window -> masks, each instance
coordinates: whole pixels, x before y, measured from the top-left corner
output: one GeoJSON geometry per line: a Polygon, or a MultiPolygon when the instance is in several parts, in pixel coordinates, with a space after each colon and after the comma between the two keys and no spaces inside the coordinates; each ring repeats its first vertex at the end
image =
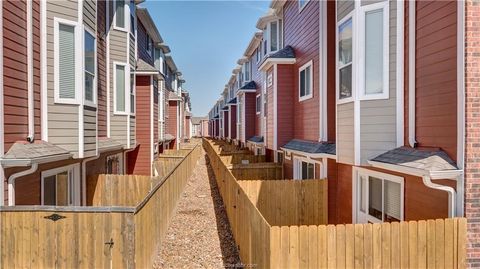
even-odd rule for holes
{"type": "Polygon", "coordinates": [[[123,174],[123,158],[122,153],[118,153],[118,154],[107,156],[106,165],[106,174],[119,174],[117,175],[123,174]]]}
{"type": "Polygon", "coordinates": [[[339,25],[338,30],[338,75],[339,79],[338,88],[338,96],[339,100],[349,101],[353,97],[352,86],[352,45],[352,36],[353,26],[352,19],[351,17],[339,25]]]}
{"type": "Polygon", "coordinates": [[[270,23],[270,50],[271,52],[279,50],[278,49],[278,22],[276,21],[270,23]]]}
{"type": "Polygon", "coordinates": [[[125,29],[125,0],[115,0],[115,27],[123,29],[125,29]]]}
{"type": "Polygon", "coordinates": [[[257,115],[261,113],[261,95],[257,95],[256,98],[256,113],[257,115]]]}
{"type": "Polygon", "coordinates": [[[62,206],[67,206],[80,205],[80,200],[79,189],[80,189],[78,176],[79,168],[78,164],[70,166],[58,168],[42,172],[41,195],[41,205],[62,206]]]}
{"type": "Polygon", "coordinates": [[[126,85],[126,78],[125,71],[126,65],[122,64],[114,64],[115,68],[115,72],[114,74],[115,78],[114,80],[115,86],[114,84],[115,90],[115,112],[126,112],[126,103],[125,101],[126,93],[125,89],[126,85]]]}
{"type": "Polygon", "coordinates": [[[277,163],[283,164],[284,163],[284,159],[283,156],[284,156],[283,152],[279,151],[277,151],[277,163]]]}
{"type": "Polygon", "coordinates": [[[260,47],[256,49],[256,62],[259,63],[261,59],[261,49],[260,47]]]}
{"type": "Polygon", "coordinates": [[[361,82],[360,84],[362,88],[360,96],[363,99],[380,99],[389,97],[388,86],[388,75],[389,71],[388,58],[389,53],[388,48],[389,44],[388,33],[389,26],[388,13],[388,2],[369,5],[362,7],[361,19],[361,23],[364,28],[362,39],[364,49],[360,53],[362,54],[360,58],[365,62],[361,64],[360,73],[361,82]]]}
{"type": "Polygon", "coordinates": [[[86,103],[96,104],[96,43],[95,38],[89,31],[85,31],[84,34],[84,76],[85,82],[84,89],[85,93],[84,94],[86,103]]]}
{"type": "Polygon", "coordinates": [[[145,35],[145,39],[146,49],[148,54],[151,55],[152,49],[152,41],[149,35],[147,34],[145,35]]]}
{"type": "Polygon", "coordinates": [[[268,24],[263,31],[263,56],[265,56],[272,53],[277,51],[282,48],[283,43],[282,28],[282,20],[276,20],[269,23],[268,24]]]}
{"type": "Polygon", "coordinates": [[[243,78],[244,83],[246,83],[251,80],[250,76],[251,72],[251,64],[250,62],[246,62],[245,64],[244,62],[243,69],[244,80],[243,78]]]}
{"type": "Polygon", "coordinates": [[[76,68],[79,63],[76,58],[77,41],[76,34],[76,22],[72,22],[56,18],[54,24],[55,42],[55,66],[54,70],[55,76],[55,102],[60,103],[65,103],[74,104],[78,103],[77,96],[77,78],[76,74],[77,72],[76,68]]]}
{"type": "Polygon", "coordinates": [[[403,220],[403,178],[391,175],[365,169],[358,169],[357,184],[357,222],[360,223],[391,222],[403,220]]]}
{"type": "Polygon", "coordinates": [[[307,159],[294,158],[294,179],[300,180],[309,179],[315,179],[315,163],[310,161],[305,160],[307,159]]]}
{"type": "Polygon", "coordinates": [[[301,101],[309,99],[313,97],[312,90],[313,81],[312,70],[312,61],[310,61],[299,69],[299,101],[301,101]]]}
{"type": "Polygon", "coordinates": [[[135,76],[134,69],[130,69],[130,112],[131,114],[135,114],[135,76]]]}
{"type": "Polygon", "coordinates": [[[299,11],[303,10],[303,9],[309,1],[310,0],[298,0],[299,7],[299,11]]]}

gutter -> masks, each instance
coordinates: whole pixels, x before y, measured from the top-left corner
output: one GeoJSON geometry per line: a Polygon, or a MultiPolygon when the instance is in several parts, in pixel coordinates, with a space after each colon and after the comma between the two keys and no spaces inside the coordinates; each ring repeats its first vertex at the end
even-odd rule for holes
{"type": "Polygon", "coordinates": [[[332,154],[324,153],[310,153],[294,150],[281,147],[280,148],[280,149],[286,152],[289,152],[294,153],[298,155],[301,155],[306,156],[310,158],[327,158],[337,160],[337,156],[332,154]]]}
{"type": "Polygon", "coordinates": [[[431,181],[431,177],[429,176],[423,176],[422,178],[424,185],[430,188],[447,192],[448,194],[448,217],[452,219],[455,215],[455,206],[456,194],[455,190],[451,187],[434,183],[431,181]]]}
{"type": "Polygon", "coordinates": [[[16,179],[24,176],[29,175],[37,171],[38,167],[38,163],[32,163],[30,168],[26,170],[12,174],[8,179],[8,202],[9,206],[14,206],[15,204],[15,181],[16,179]]]}

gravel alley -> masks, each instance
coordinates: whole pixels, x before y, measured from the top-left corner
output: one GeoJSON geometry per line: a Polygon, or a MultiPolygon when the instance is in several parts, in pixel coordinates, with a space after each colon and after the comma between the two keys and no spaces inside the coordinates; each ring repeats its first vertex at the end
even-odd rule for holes
{"type": "Polygon", "coordinates": [[[202,154],[178,204],[175,214],[169,227],[166,236],[155,264],[155,268],[232,268],[241,263],[230,228],[227,217],[221,197],[215,182],[213,172],[209,164],[207,154],[202,149],[202,154]]]}

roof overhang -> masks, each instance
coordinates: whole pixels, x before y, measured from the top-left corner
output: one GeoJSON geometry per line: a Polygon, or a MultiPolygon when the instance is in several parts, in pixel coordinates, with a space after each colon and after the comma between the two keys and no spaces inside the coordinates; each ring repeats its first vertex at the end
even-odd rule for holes
{"type": "Polygon", "coordinates": [[[263,37],[263,32],[261,31],[257,31],[252,38],[247,48],[244,53],[244,56],[249,57],[253,54],[255,50],[260,44],[263,37]]]}
{"type": "Polygon", "coordinates": [[[458,169],[456,170],[444,170],[434,171],[416,168],[409,167],[401,165],[396,164],[392,164],[370,160],[368,163],[373,167],[392,171],[400,173],[407,174],[420,177],[427,176],[433,179],[446,179],[457,180],[459,176],[463,175],[463,170],[458,169]]]}
{"type": "Polygon", "coordinates": [[[242,67],[241,65],[237,65],[233,70],[232,73],[236,75],[237,74],[241,71],[242,67]]]}
{"type": "Polygon", "coordinates": [[[23,167],[30,166],[35,163],[37,164],[41,164],[53,162],[70,159],[72,156],[72,154],[59,154],[57,155],[47,156],[43,157],[28,159],[0,159],[0,164],[2,164],[2,166],[6,168],[11,167],[23,167]]]}
{"type": "Polygon", "coordinates": [[[285,4],[288,1],[282,0],[272,0],[270,4],[270,8],[275,9],[273,10],[278,10],[282,9],[285,4]]]}
{"type": "Polygon", "coordinates": [[[256,93],[256,90],[254,89],[238,89],[237,92],[237,96],[241,94],[248,93],[256,93]]]}
{"type": "Polygon", "coordinates": [[[261,65],[260,64],[259,70],[263,71],[267,71],[270,67],[276,64],[295,64],[296,62],[296,58],[266,58],[261,65]]]}
{"type": "Polygon", "coordinates": [[[154,22],[147,9],[145,8],[137,8],[136,11],[137,16],[140,21],[145,28],[148,34],[155,44],[160,44],[164,42],[154,22]]]}
{"type": "Polygon", "coordinates": [[[280,149],[286,152],[290,152],[295,154],[305,156],[311,158],[326,158],[335,159],[336,161],[337,156],[332,154],[324,153],[309,153],[301,151],[294,150],[282,147],[280,147],[280,149]]]}
{"type": "Polygon", "coordinates": [[[281,19],[281,16],[278,16],[276,10],[271,8],[267,11],[267,13],[266,14],[259,18],[256,25],[257,29],[261,30],[265,29],[266,25],[271,21],[278,20],[276,19],[281,19]]]}
{"type": "Polygon", "coordinates": [[[166,55],[165,60],[168,66],[171,68],[172,72],[176,72],[178,69],[171,55],[166,55]]]}
{"type": "Polygon", "coordinates": [[[169,53],[171,52],[170,48],[167,44],[163,43],[159,44],[156,45],[165,53],[169,53]]]}

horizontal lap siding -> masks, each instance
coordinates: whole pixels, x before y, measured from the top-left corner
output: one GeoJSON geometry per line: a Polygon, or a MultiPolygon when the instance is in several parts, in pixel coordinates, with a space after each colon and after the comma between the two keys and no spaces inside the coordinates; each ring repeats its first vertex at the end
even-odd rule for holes
{"type": "MultiPolygon", "coordinates": [[[[278,149],[290,141],[294,136],[294,117],[298,116],[299,111],[295,109],[292,105],[293,96],[291,88],[294,88],[295,83],[292,77],[292,73],[294,68],[292,65],[277,65],[277,82],[278,84],[277,91],[277,149],[278,149]]],[[[313,128],[315,127],[306,125],[305,129],[313,128]]]]}
{"type": "Polygon", "coordinates": [[[335,28],[336,20],[335,13],[336,5],[336,1],[328,1],[327,4],[327,72],[327,110],[328,116],[327,120],[328,130],[327,137],[328,141],[336,141],[336,78],[336,61],[335,57],[336,51],[336,26],[335,28]]]}
{"type": "Polygon", "coordinates": [[[97,79],[97,92],[98,103],[97,107],[98,111],[97,115],[98,135],[100,137],[107,137],[107,114],[106,110],[107,105],[106,70],[106,39],[104,38],[106,31],[106,14],[106,1],[98,1],[97,4],[97,68],[98,72],[97,79]]]}
{"type": "Polygon", "coordinates": [[[337,152],[338,162],[349,164],[353,164],[354,160],[354,106],[353,102],[337,105],[337,152]]]}
{"type": "Polygon", "coordinates": [[[135,67],[136,65],[136,53],[135,38],[131,35],[129,33],[129,62],[131,66],[135,67]]]}
{"type": "Polygon", "coordinates": [[[70,151],[74,154],[74,157],[78,157],[79,139],[79,119],[78,114],[80,109],[78,105],[55,104],[54,101],[54,17],[65,19],[72,21],[77,21],[77,3],[68,1],[47,1],[47,78],[48,97],[48,127],[49,141],[70,151]]]}
{"type": "Polygon", "coordinates": [[[255,134],[255,125],[254,121],[256,114],[255,97],[255,93],[246,93],[245,96],[245,138],[246,140],[254,136],[255,134]]]}
{"type": "Polygon", "coordinates": [[[396,58],[396,22],[397,18],[396,14],[397,10],[395,1],[391,1],[389,13],[389,65],[389,99],[361,101],[360,104],[360,150],[361,164],[366,165],[368,160],[396,147],[396,58]]]}
{"type": "MultiPolygon", "coordinates": [[[[129,141],[127,141],[127,115],[114,115],[114,99],[115,98],[114,79],[115,67],[113,63],[114,61],[126,64],[129,69],[127,59],[128,59],[127,48],[127,44],[128,40],[127,33],[121,31],[115,30],[111,28],[109,33],[109,37],[110,59],[110,97],[110,132],[111,138],[116,140],[121,143],[126,147],[129,146],[129,141]]],[[[109,3],[110,7],[110,11],[112,11],[113,5],[113,1],[109,3]]],[[[126,85],[126,90],[128,90],[128,85],[126,85]]]]}
{"type": "Polygon", "coordinates": [[[136,124],[137,132],[137,141],[140,145],[138,149],[136,160],[133,173],[139,175],[151,175],[151,149],[154,145],[151,145],[151,95],[150,76],[136,76],[136,115],[137,120],[136,124]]]}
{"type": "Polygon", "coordinates": [[[169,101],[168,114],[169,116],[167,120],[166,133],[170,134],[176,138],[177,136],[177,101],[169,101]]]}
{"type": "Polygon", "coordinates": [[[136,117],[132,115],[130,117],[130,147],[132,148],[137,144],[136,137],[136,117]]]}
{"type": "Polygon", "coordinates": [[[84,24],[90,28],[90,30],[95,31],[96,27],[96,2],[92,0],[85,0],[83,3],[83,20],[84,24]]]}
{"type": "Polygon", "coordinates": [[[457,1],[429,1],[427,2],[418,2],[416,8],[417,17],[416,30],[416,128],[416,138],[419,146],[438,147],[444,150],[455,160],[457,153],[457,66],[457,1]]]}
{"type": "Polygon", "coordinates": [[[3,79],[4,83],[4,118],[5,151],[7,151],[14,142],[18,140],[24,140],[28,134],[28,109],[27,68],[26,9],[26,2],[22,1],[5,1],[3,4],[3,34],[4,50],[2,55],[4,63],[3,68],[4,75],[3,79]]]}
{"type": "Polygon", "coordinates": [[[224,137],[226,137],[226,139],[229,135],[230,125],[230,120],[229,122],[230,117],[229,116],[229,112],[227,111],[222,112],[224,113],[224,137]]]}
{"type": "MultiPolygon", "coordinates": [[[[237,121],[236,123],[237,115],[237,107],[236,105],[232,105],[230,111],[230,121],[231,135],[231,139],[236,139],[237,127],[237,121]]],[[[202,123],[199,125],[202,126],[202,123]]]]}
{"type": "Polygon", "coordinates": [[[139,58],[152,65],[153,67],[154,63],[153,59],[151,55],[151,54],[147,52],[147,48],[146,39],[147,33],[145,28],[141,22],[137,20],[138,24],[137,25],[137,38],[138,54],[139,58]]]}
{"type": "Polygon", "coordinates": [[[327,167],[328,193],[328,224],[338,224],[337,217],[337,200],[339,196],[338,191],[337,162],[333,159],[327,159],[327,167]]]}
{"type": "MultiPolygon", "coordinates": [[[[250,59],[252,67],[252,80],[255,82],[256,86],[256,95],[260,95],[262,91],[263,84],[262,77],[262,72],[258,68],[261,62],[257,63],[256,58],[256,49],[250,59]]],[[[255,136],[262,136],[262,132],[261,127],[262,123],[261,118],[261,114],[255,114],[255,120],[254,118],[255,128],[255,136]]],[[[260,50],[260,47],[256,48],[260,50]]],[[[256,113],[256,109],[255,107],[255,111],[256,113]]]]}
{"type": "Polygon", "coordinates": [[[354,10],[354,6],[355,4],[353,0],[347,0],[343,1],[336,1],[337,5],[337,16],[338,20],[340,20],[346,16],[352,11],[354,10]]]}
{"type": "Polygon", "coordinates": [[[84,157],[88,157],[95,156],[97,152],[97,132],[96,113],[96,109],[92,108],[84,108],[84,157]]]}
{"type": "Polygon", "coordinates": [[[267,81],[266,99],[267,100],[266,125],[266,147],[270,149],[274,149],[274,131],[275,133],[274,126],[274,87],[275,87],[274,83],[275,79],[274,76],[277,74],[273,74],[273,67],[267,71],[267,80],[269,76],[272,76],[272,85],[269,86],[267,81]]]}
{"type": "MultiPolygon", "coordinates": [[[[288,76],[294,79],[285,81],[285,86],[279,83],[279,87],[286,87],[292,94],[291,96],[294,101],[294,137],[300,139],[318,141],[319,135],[319,5],[320,1],[309,1],[300,13],[297,1],[287,1],[284,7],[284,27],[285,45],[290,45],[295,49],[296,62],[288,75],[287,73],[280,74],[283,76],[288,76]],[[312,68],[313,84],[312,86],[313,98],[300,102],[299,99],[299,69],[311,60],[312,62],[312,68]]],[[[279,140],[279,146],[283,145],[279,140]]]]}
{"type": "MultiPolygon", "coordinates": [[[[337,163],[337,180],[336,200],[335,202],[336,206],[337,224],[352,223],[352,166],[347,164],[337,163]]],[[[330,198],[329,203],[330,205],[330,198]]]]}

